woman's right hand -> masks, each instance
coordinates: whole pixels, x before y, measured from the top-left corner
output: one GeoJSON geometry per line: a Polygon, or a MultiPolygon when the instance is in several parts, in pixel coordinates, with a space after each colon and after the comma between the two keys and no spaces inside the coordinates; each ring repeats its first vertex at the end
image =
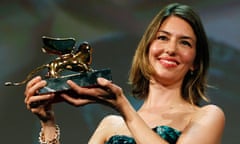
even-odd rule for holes
{"type": "Polygon", "coordinates": [[[54,121],[54,114],[52,108],[52,104],[51,102],[55,95],[53,94],[55,93],[38,95],[38,90],[46,85],[46,81],[42,80],[43,79],[39,76],[38,76],[34,78],[27,83],[25,91],[25,99],[24,101],[26,105],[28,110],[29,110],[33,113],[38,116],[38,117],[42,122],[53,121],[54,121]]]}

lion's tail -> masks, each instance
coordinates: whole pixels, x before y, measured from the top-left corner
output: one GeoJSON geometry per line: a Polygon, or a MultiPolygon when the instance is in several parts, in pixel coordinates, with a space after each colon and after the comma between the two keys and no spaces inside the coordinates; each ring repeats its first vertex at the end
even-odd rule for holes
{"type": "Polygon", "coordinates": [[[29,73],[25,79],[26,80],[24,80],[20,82],[5,82],[5,86],[16,86],[23,85],[24,84],[32,78],[34,74],[35,74],[43,69],[48,67],[48,64],[44,64],[36,68],[29,73]]]}

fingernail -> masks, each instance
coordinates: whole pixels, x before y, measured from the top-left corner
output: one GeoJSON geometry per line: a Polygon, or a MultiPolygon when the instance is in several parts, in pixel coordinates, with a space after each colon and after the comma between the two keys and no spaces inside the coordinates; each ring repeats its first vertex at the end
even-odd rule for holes
{"type": "Polygon", "coordinates": [[[54,93],[50,93],[49,96],[49,97],[53,97],[55,94],[54,93]]]}
{"type": "Polygon", "coordinates": [[[99,77],[98,80],[103,82],[107,82],[107,80],[105,78],[99,77]]]}

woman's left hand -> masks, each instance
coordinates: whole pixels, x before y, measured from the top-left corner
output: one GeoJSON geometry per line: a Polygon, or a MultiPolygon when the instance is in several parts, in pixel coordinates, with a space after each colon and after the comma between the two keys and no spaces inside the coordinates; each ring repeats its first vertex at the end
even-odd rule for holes
{"type": "Polygon", "coordinates": [[[110,81],[103,78],[98,78],[97,80],[99,87],[95,87],[91,88],[81,87],[72,81],[67,81],[68,84],[71,88],[73,92],[74,93],[65,93],[61,94],[61,95],[64,100],[72,105],[77,106],[81,106],[92,103],[99,103],[110,106],[118,111],[119,111],[121,107],[126,99],[125,95],[123,93],[122,88],[114,84],[110,81]]]}

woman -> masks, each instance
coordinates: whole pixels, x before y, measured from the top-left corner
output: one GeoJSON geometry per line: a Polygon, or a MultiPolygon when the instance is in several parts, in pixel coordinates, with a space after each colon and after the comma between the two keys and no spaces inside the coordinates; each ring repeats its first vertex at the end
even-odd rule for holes
{"type": "MultiPolygon", "coordinates": [[[[134,144],[134,143],[141,144],[165,144],[169,143],[186,144],[217,144],[221,143],[221,139],[224,128],[225,118],[223,111],[218,106],[210,104],[201,107],[198,103],[202,100],[209,101],[205,95],[206,81],[206,75],[209,64],[209,56],[207,38],[200,20],[197,14],[188,6],[176,3],[167,6],[160,11],[155,17],[150,24],[142,38],[136,51],[131,68],[129,80],[132,87],[132,92],[134,96],[144,99],[142,106],[136,111],[129,102],[125,96],[121,88],[106,79],[98,78],[98,84],[103,88],[84,88],[71,81],[67,82],[78,97],[67,94],[61,94],[61,98],[67,102],[75,106],[82,106],[91,103],[98,102],[110,106],[119,112],[121,116],[111,115],[104,118],[101,122],[89,141],[90,144],[115,144],[119,143],[134,144]],[[84,94],[84,98],[80,97],[84,94]]],[[[25,102],[29,110],[39,116],[42,127],[40,142],[47,141],[47,143],[59,143],[59,128],[56,126],[51,102],[55,96],[54,94],[42,95],[35,95],[38,90],[46,85],[46,82],[39,77],[36,77],[27,84],[25,95],[26,95],[25,102]],[[32,108],[30,103],[43,100],[48,102],[36,107],[32,108]]]]}

